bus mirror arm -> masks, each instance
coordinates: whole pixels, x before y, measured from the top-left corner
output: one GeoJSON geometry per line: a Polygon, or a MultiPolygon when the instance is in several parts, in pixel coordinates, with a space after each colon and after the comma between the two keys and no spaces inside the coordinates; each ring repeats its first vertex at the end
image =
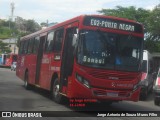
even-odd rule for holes
{"type": "Polygon", "coordinates": [[[76,56],[77,52],[77,47],[75,46],[73,53],[74,56],[76,56]]]}

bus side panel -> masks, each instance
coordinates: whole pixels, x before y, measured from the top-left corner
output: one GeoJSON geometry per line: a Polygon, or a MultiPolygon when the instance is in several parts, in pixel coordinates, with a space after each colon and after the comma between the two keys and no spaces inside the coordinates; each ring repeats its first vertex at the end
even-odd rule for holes
{"type": "Polygon", "coordinates": [[[42,58],[41,68],[40,75],[40,79],[39,83],[41,87],[46,89],[47,88],[46,85],[49,77],[49,73],[50,65],[49,67],[50,55],[48,54],[44,54],[42,58]]]}
{"type": "MultiPolygon", "coordinates": [[[[50,59],[50,61],[49,70],[50,68],[49,72],[50,70],[49,74],[48,78],[49,77],[46,83],[46,87],[49,91],[51,84],[51,82],[53,74],[57,74],[58,76],[59,77],[60,77],[60,71],[61,61],[59,60],[55,61],[57,60],[54,60],[55,57],[61,55],[59,53],[57,54],[51,54],[50,59]]],[[[57,78],[59,79],[61,78],[57,78]]]]}
{"type": "Polygon", "coordinates": [[[19,55],[18,58],[17,63],[16,74],[19,78],[23,80],[24,78],[24,57],[26,56],[22,55],[19,55]]]}
{"type": "Polygon", "coordinates": [[[26,65],[29,72],[29,83],[31,84],[35,84],[35,79],[36,69],[36,65],[37,55],[33,54],[29,55],[28,55],[26,59],[26,65]]]}

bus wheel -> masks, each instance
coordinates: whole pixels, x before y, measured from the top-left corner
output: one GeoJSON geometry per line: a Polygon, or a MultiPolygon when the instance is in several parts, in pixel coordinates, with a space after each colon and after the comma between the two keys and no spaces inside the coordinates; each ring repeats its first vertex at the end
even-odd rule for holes
{"type": "Polygon", "coordinates": [[[148,89],[147,89],[144,94],[143,98],[142,99],[143,101],[147,99],[148,93],[148,89]]]}
{"type": "Polygon", "coordinates": [[[29,90],[30,88],[30,86],[28,82],[28,72],[25,73],[24,85],[25,89],[29,90]]]}
{"type": "Polygon", "coordinates": [[[52,98],[55,102],[60,103],[62,102],[62,96],[59,91],[60,90],[59,86],[60,87],[58,80],[58,78],[56,78],[52,86],[51,95],[52,93],[52,98]]]}
{"type": "Polygon", "coordinates": [[[141,101],[145,101],[147,99],[148,93],[148,89],[146,89],[142,94],[141,92],[140,99],[141,101]]]}
{"type": "Polygon", "coordinates": [[[154,104],[157,105],[159,105],[160,101],[159,103],[158,99],[155,98],[154,100],[154,104]]]}

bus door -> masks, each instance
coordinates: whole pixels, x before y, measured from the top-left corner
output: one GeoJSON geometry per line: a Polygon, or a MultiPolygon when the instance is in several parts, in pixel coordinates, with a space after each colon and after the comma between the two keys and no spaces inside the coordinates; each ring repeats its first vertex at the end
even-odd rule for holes
{"type": "Polygon", "coordinates": [[[60,82],[60,91],[64,92],[63,91],[63,86],[64,88],[68,86],[68,82],[69,78],[72,74],[73,68],[74,58],[74,54],[77,37],[78,31],[78,22],[76,22],[72,24],[68,26],[67,25],[65,37],[63,50],[62,55],[61,71],[60,82]]]}
{"type": "Polygon", "coordinates": [[[46,36],[45,35],[47,34],[43,34],[41,35],[40,36],[40,40],[38,49],[37,56],[36,69],[35,83],[37,85],[39,85],[40,77],[41,65],[43,54],[44,43],[45,41],[46,36]]]}
{"type": "Polygon", "coordinates": [[[48,31],[50,32],[46,33],[46,37],[45,40],[42,41],[45,41],[43,49],[43,53],[41,57],[42,61],[41,62],[40,77],[40,86],[45,89],[47,89],[47,84],[49,79],[50,71],[50,65],[51,57],[53,53],[53,45],[54,31],[48,31]]]}

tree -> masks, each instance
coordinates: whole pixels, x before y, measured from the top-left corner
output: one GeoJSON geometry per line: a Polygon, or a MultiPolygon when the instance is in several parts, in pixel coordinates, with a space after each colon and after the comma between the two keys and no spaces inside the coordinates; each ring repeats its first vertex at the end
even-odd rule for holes
{"type": "Polygon", "coordinates": [[[25,26],[26,24],[26,30],[31,33],[34,32],[35,32],[41,29],[39,24],[33,20],[27,20],[25,26]]]}
{"type": "Polygon", "coordinates": [[[48,27],[48,24],[46,22],[42,22],[40,25],[43,27],[48,27]]]}
{"type": "Polygon", "coordinates": [[[150,14],[150,10],[146,10],[142,8],[135,9],[137,8],[133,6],[127,7],[117,6],[116,9],[103,9],[97,12],[104,14],[102,15],[112,16],[124,18],[132,20],[134,20],[141,23],[146,26],[148,21],[147,20],[147,19],[150,14]]]}
{"type": "Polygon", "coordinates": [[[148,37],[149,40],[156,41],[160,41],[160,4],[158,5],[152,10],[150,15],[147,20],[148,22],[148,26],[147,24],[149,34],[148,37]]]}
{"type": "Polygon", "coordinates": [[[4,42],[0,41],[0,54],[5,53],[10,53],[11,51],[7,43],[2,43],[4,42]]]}
{"type": "Polygon", "coordinates": [[[8,28],[4,27],[0,27],[0,39],[6,39],[11,37],[11,35],[12,31],[8,28]]]}
{"type": "Polygon", "coordinates": [[[41,29],[40,25],[36,22],[33,20],[26,20],[20,17],[17,17],[16,20],[16,28],[21,32],[27,33],[27,34],[35,32],[41,29]]]}

